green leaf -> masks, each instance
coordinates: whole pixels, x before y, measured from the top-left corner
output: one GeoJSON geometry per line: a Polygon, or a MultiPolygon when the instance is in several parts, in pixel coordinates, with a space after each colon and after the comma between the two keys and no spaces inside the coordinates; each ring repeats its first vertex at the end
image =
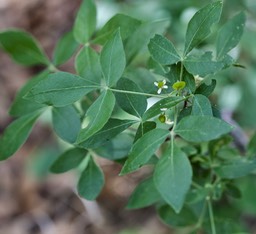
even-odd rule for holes
{"type": "Polygon", "coordinates": [[[156,165],[159,160],[159,158],[154,154],[146,163],[145,165],[156,165]]]}
{"type": "Polygon", "coordinates": [[[160,200],[161,200],[161,196],[160,195],[156,189],[155,185],[153,181],[153,177],[150,177],[142,182],[137,186],[133,192],[130,197],[127,205],[126,208],[131,209],[136,209],[146,207],[151,205],[155,203],[160,200]]]}
{"type": "Polygon", "coordinates": [[[180,120],[175,129],[176,134],[180,135],[183,138],[188,141],[193,142],[203,142],[212,140],[217,138],[224,134],[226,134],[230,132],[233,128],[231,125],[217,118],[210,116],[187,116],[180,120]]]}
{"type": "Polygon", "coordinates": [[[194,224],[198,221],[198,219],[194,213],[189,208],[185,206],[181,211],[179,214],[175,213],[172,208],[168,205],[164,205],[157,209],[157,211],[159,216],[162,221],[166,224],[173,227],[181,227],[190,226],[194,224]]]}
{"type": "Polygon", "coordinates": [[[174,46],[171,41],[170,41],[166,38],[160,35],[157,34],[153,37],[155,38],[150,39],[148,46],[149,51],[153,59],[161,64],[166,65],[170,65],[176,63],[181,60],[181,59],[174,46]]]}
{"type": "Polygon", "coordinates": [[[169,25],[170,21],[169,19],[163,19],[161,20],[157,20],[155,21],[142,23],[133,34],[128,37],[125,46],[125,50],[126,54],[127,64],[129,64],[135,57],[149,42],[149,38],[150,38],[157,33],[162,34],[166,29],[169,25]]]}
{"type": "Polygon", "coordinates": [[[100,44],[104,44],[110,39],[112,34],[119,28],[120,28],[120,31],[122,39],[124,40],[129,36],[138,28],[141,23],[142,22],[138,20],[126,15],[120,14],[116,14],[110,19],[96,35],[96,37],[93,41],[93,43],[100,44]]]}
{"type": "Polygon", "coordinates": [[[9,114],[16,117],[29,114],[42,108],[46,107],[46,105],[45,104],[41,104],[34,102],[31,100],[27,100],[22,97],[34,86],[39,82],[46,78],[50,71],[46,70],[33,77],[20,89],[13,102],[9,111],[9,114]]]}
{"type": "Polygon", "coordinates": [[[195,91],[196,87],[195,79],[193,75],[187,72],[185,68],[183,72],[183,76],[182,78],[183,80],[186,84],[185,89],[186,89],[191,93],[193,93],[195,91]]]}
{"type": "Polygon", "coordinates": [[[150,131],[156,128],[156,122],[152,121],[145,121],[147,122],[142,122],[139,126],[137,130],[136,134],[134,138],[134,142],[135,142],[139,139],[145,134],[150,131]]]}
{"type": "MultiPolygon", "coordinates": [[[[141,118],[147,108],[147,100],[145,96],[127,93],[120,93],[116,92],[115,94],[118,105],[125,111],[130,114],[138,117],[141,118]]],[[[137,86],[137,84],[132,81],[131,80],[122,78],[118,81],[117,85],[117,89],[127,91],[131,91],[139,93],[143,91],[137,86]]]]}
{"type": "Polygon", "coordinates": [[[209,85],[205,84],[206,83],[201,83],[198,87],[195,92],[195,94],[201,94],[207,97],[213,92],[216,86],[216,81],[214,78],[209,85]]]}
{"type": "Polygon", "coordinates": [[[88,42],[90,38],[93,34],[96,28],[96,8],[95,4],[93,0],[83,0],[82,5],[81,5],[76,17],[73,30],[74,36],[78,43],[84,44],[88,42]]]}
{"type": "Polygon", "coordinates": [[[75,59],[75,67],[76,71],[80,76],[85,78],[95,84],[100,85],[102,76],[99,58],[99,56],[96,51],[95,51],[89,47],[85,47],[81,49],[81,50],[78,54],[75,59]]]}
{"type": "Polygon", "coordinates": [[[226,189],[225,191],[228,196],[235,199],[239,199],[242,198],[241,190],[235,185],[231,183],[226,185],[226,189]]]}
{"type": "Polygon", "coordinates": [[[120,29],[118,29],[112,36],[109,41],[105,44],[101,52],[100,58],[100,62],[102,70],[102,71],[106,84],[110,87],[116,84],[116,83],[121,77],[124,71],[126,64],[125,54],[122,41],[120,34],[120,29]]]}
{"type": "Polygon", "coordinates": [[[41,81],[34,86],[25,96],[25,98],[33,100],[39,103],[56,106],[56,107],[60,107],[69,105],[77,101],[90,92],[94,90],[99,88],[99,86],[84,78],[65,72],[57,72],[48,76],[48,78],[41,81]]]}
{"type": "Polygon", "coordinates": [[[78,148],[72,148],[70,149],[69,149],[63,153],[55,160],[51,166],[50,171],[54,173],[63,173],[68,171],[79,166],[79,165],[84,159],[87,153],[87,150],[78,148]]]}
{"type": "Polygon", "coordinates": [[[255,133],[250,140],[248,145],[247,146],[247,155],[250,157],[255,157],[256,159],[256,133],[255,133]]]}
{"type": "Polygon", "coordinates": [[[155,77],[152,73],[152,72],[145,68],[139,67],[133,67],[133,69],[127,69],[125,72],[125,76],[129,79],[133,81],[142,89],[144,93],[150,93],[155,94],[156,92],[156,88],[153,84],[155,81],[155,77]]]}
{"type": "Polygon", "coordinates": [[[133,124],[137,122],[133,120],[109,119],[102,129],[85,141],[79,144],[81,147],[88,148],[96,148],[108,142],[114,137],[120,133],[122,132],[133,124]]]}
{"type": "Polygon", "coordinates": [[[256,160],[252,160],[250,161],[243,159],[239,159],[241,160],[234,160],[234,162],[228,164],[224,164],[215,168],[214,167],[214,171],[222,178],[227,179],[234,179],[245,176],[249,174],[256,169],[256,160]]]}
{"type": "MultiPolygon", "coordinates": [[[[169,72],[165,75],[168,80],[170,81],[171,85],[172,85],[180,79],[181,67],[184,65],[180,62],[176,63],[178,64],[174,64],[167,67],[169,67],[169,72]]],[[[184,69],[186,72],[186,73],[188,72],[184,69]]],[[[183,76],[182,78],[184,78],[183,76]]]]}
{"type": "Polygon", "coordinates": [[[86,117],[89,123],[86,128],[82,129],[79,134],[76,143],[80,143],[83,142],[88,139],[101,129],[102,129],[109,119],[112,113],[115,103],[115,99],[114,95],[111,91],[107,90],[103,91],[96,101],[91,105],[86,114],[86,117]]]}
{"type": "Polygon", "coordinates": [[[187,193],[189,189],[192,182],[192,169],[189,161],[185,153],[180,150],[176,145],[170,144],[160,159],[155,168],[154,175],[154,180],[156,187],[158,191],[161,195],[164,200],[174,209],[176,213],[180,212],[183,206],[185,199],[187,193]]]}
{"type": "Polygon", "coordinates": [[[246,18],[245,14],[246,13],[242,12],[233,17],[233,18],[228,20],[222,27],[218,34],[217,39],[216,51],[217,53],[217,58],[221,58],[226,55],[227,51],[228,52],[236,46],[240,40],[242,36],[245,24],[246,18]]]}
{"type": "Polygon", "coordinates": [[[52,108],[52,116],[53,128],[57,135],[64,140],[68,142],[73,143],[75,142],[81,127],[81,124],[80,117],[76,109],[71,105],[69,106],[61,107],[57,108],[57,107],[52,108]]]}
{"type": "Polygon", "coordinates": [[[125,174],[130,173],[138,169],[146,163],[154,153],[166,139],[170,132],[168,130],[162,129],[154,129],[150,131],[149,131],[138,140],[136,142],[133,146],[123,167],[120,173],[120,175],[124,175],[125,174]]]}
{"type": "MultiPolygon", "coordinates": [[[[233,206],[233,203],[229,208],[225,209],[222,210],[222,212],[218,212],[218,217],[215,217],[215,233],[223,233],[242,234],[250,234],[243,225],[238,221],[240,216],[239,212],[237,207],[233,206]]],[[[206,233],[211,233],[212,231],[211,224],[211,220],[207,219],[206,219],[203,225],[203,227],[206,233]]],[[[239,202],[240,202],[246,198],[242,198],[244,199],[239,200],[239,202]]]]}
{"type": "Polygon", "coordinates": [[[208,189],[204,187],[199,187],[201,188],[196,188],[190,189],[186,197],[186,204],[193,205],[197,203],[198,204],[200,202],[204,201],[206,197],[207,197],[209,193],[209,189],[208,189]]]}
{"type": "Polygon", "coordinates": [[[79,44],[76,42],[72,32],[68,32],[59,40],[54,50],[53,57],[53,63],[57,66],[66,62],[67,61],[68,61],[78,48],[79,44]]]}
{"type": "Polygon", "coordinates": [[[96,164],[91,156],[90,156],[88,160],[89,160],[87,165],[80,177],[77,188],[78,190],[79,195],[89,200],[94,200],[100,193],[104,185],[104,175],[100,167],[96,164]]]}
{"type": "Polygon", "coordinates": [[[170,109],[172,107],[185,100],[187,99],[177,96],[175,97],[169,97],[162,99],[156,103],[147,110],[143,116],[143,121],[145,121],[154,117],[162,113],[162,110],[160,109],[165,108],[170,109]]]}
{"type": "Polygon", "coordinates": [[[116,160],[121,159],[127,156],[132,146],[133,142],[133,137],[128,134],[123,132],[124,133],[119,134],[108,142],[101,146],[95,149],[95,152],[102,157],[106,158],[110,160],[116,160]]]}
{"type": "Polygon", "coordinates": [[[217,1],[207,5],[201,9],[193,16],[188,25],[186,34],[185,41],[184,55],[186,55],[195,47],[201,43],[204,39],[210,35],[212,26],[219,21],[221,13],[222,7],[222,3],[221,1],[217,1]]]}
{"type": "Polygon", "coordinates": [[[98,91],[94,91],[89,93],[82,99],[81,99],[80,103],[82,112],[85,113],[86,113],[86,112],[93,103],[98,97],[99,96],[99,92],[98,91]]]}
{"type": "Polygon", "coordinates": [[[34,113],[23,116],[17,119],[10,124],[5,130],[0,140],[0,160],[4,160],[8,158],[14,154],[24,143],[27,139],[37,118],[39,117],[40,113],[36,112],[38,113],[34,113]]]}
{"type": "MultiPolygon", "coordinates": [[[[238,149],[233,148],[229,147],[231,142],[233,141],[233,138],[231,136],[223,136],[223,137],[219,139],[219,141],[217,140],[210,142],[214,148],[212,150],[213,153],[218,156],[219,159],[224,160],[228,165],[231,161],[233,163],[235,162],[240,163],[241,155],[240,157],[238,149]],[[214,145],[215,141],[217,145],[216,146],[214,145]],[[228,140],[228,137],[229,138],[231,139],[228,140]],[[225,137],[227,138],[226,140],[225,137]]],[[[223,164],[225,164],[224,163],[220,163],[223,164]]],[[[243,160],[242,162],[244,162],[243,160]]]]}
{"type": "Polygon", "coordinates": [[[233,200],[235,207],[238,208],[239,211],[243,210],[244,213],[250,214],[254,216],[256,213],[256,205],[255,200],[256,194],[256,190],[254,189],[256,185],[255,175],[250,175],[239,179],[235,181],[242,194],[242,199],[240,199],[236,202],[233,200]]]}
{"type": "Polygon", "coordinates": [[[162,65],[152,58],[152,56],[148,59],[147,63],[147,67],[151,73],[159,75],[164,76],[166,77],[166,73],[169,73],[170,71],[170,66],[172,65],[162,65]]]}
{"type": "Polygon", "coordinates": [[[218,60],[222,62],[223,66],[222,70],[227,68],[231,66],[239,67],[242,68],[246,68],[242,65],[235,62],[237,61],[229,55],[228,54],[224,55],[221,59],[218,60]]]}
{"type": "Polygon", "coordinates": [[[210,51],[206,52],[202,55],[190,55],[186,57],[184,61],[184,65],[188,72],[194,75],[198,75],[202,77],[204,77],[207,75],[214,74],[219,71],[224,67],[224,63],[221,61],[216,61],[212,60],[212,52],[208,52],[210,51]]]}
{"type": "Polygon", "coordinates": [[[0,45],[12,58],[12,59],[21,64],[29,66],[39,64],[49,65],[50,63],[48,59],[36,40],[33,36],[26,32],[16,29],[12,29],[14,30],[9,30],[0,32],[0,45]]]}
{"type": "Polygon", "coordinates": [[[178,115],[178,120],[177,118],[178,122],[183,118],[187,116],[191,115],[192,107],[193,106],[188,106],[190,107],[186,107],[181,110],[178,115]]]}
{"type": "Polygon", "coordinates": [[[211,104],[209,100],[206,96],[200,94],[196,94],[193,99],[192,110],[191,115],[211,116],[213,115],[212,112],[211,104]]]}

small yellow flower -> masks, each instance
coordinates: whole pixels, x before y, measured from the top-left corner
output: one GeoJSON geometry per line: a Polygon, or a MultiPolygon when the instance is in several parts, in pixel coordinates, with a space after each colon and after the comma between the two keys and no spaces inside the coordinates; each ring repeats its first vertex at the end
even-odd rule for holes
{"type": "Polygon", "coordinates": [[[154,85],[159,88],[158,89],[157,93],[160,94],[162,91],[162,89],[166,89],[169,87],[166,85],[166,81],[164,78],[164,80],[156,82],[154,82],[154,85]]]}
{"type": "Polygon", "coordinates": [[[178,91],[179,90],[183,89],[186,85],[186,82],[182,81],[179,81],[175,82],[172,86],[173,89],[178,91]]]}

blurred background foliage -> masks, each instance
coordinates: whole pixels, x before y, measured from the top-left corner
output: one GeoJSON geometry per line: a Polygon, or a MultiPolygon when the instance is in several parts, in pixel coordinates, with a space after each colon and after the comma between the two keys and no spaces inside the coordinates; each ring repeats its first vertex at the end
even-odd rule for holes
{"type": "MultiPolygon", "coordinates": [[[[224,5],[220,23],[215,27],[214,32],[200,47],[204,50],[215,50],[215,42],[216,33],[221,25],[240,11],[245,11],[247,16],[246,27],[240,44],[229,53],[237,60],[239,66],[230,68],[206,79],[217,78],[217,87],[211,99],[218,109],[227,112],[242,128],[248,140],[254,133],[256,129],[256,40],[256,0],[223,0],[224,5]]],[[[97,0],[98,18],[98,28],[102,27],[107,20],[117,13],[123,13],[142,20],[147,21],[165,18],[170,18],[170,23],[166,35],[178,49],[182,50],[187,24],[194,13],[203,6],[214,1],[208,0],[182,0],[178,1],[170,0],[97,0]]],[[[112,213],[112,220],[103,227],[99,228],[91,218],[92,225],[98,227],[94,229],[80,229],[84,232],[71,231],[62,233],[105,233],[128,234],[183,233],[183,231],[172,232],[156,221],[154,211],[145,209],[140,212],[132,212],[122,211],[129,195],[137,182],[137,177],[131,181],[127,179],[117,180],[112,178],[111,169],[104,169],[106,176],[110,176],[107,180],[107,185],[99,202],[101,208],[105,210],[103,215],[108,215],[108,208],[112,213]],[[117,203],[110,208],[107,204],[111,198],[117,199],[117,203]],[[119,189],[123,190],[117,197],[106,193],[114,193],[119,189]],[[136,220],[141,215],[150,221],[136,220]],[[114,186],[119,186],[115,191],[114,186]]],[[[51,1],[45,0],[17,1],[0,0],[0,12],[6,12],[0,16],[0,28],[13,27],[23,27],[37,37],[42,43],[48,54],[52,54],[53,47],[59,36],[70,29],[81,0],[74,1],[68,12],[61,9],[68,8],[71,2],[63,0],[56,1],[56,6],[49,4],[45,14],[53,19],[44,21],[40,24],[53,24],[45,29],[38,33],[36,23],[32,28],[32,24],[20,23],[19,20],[27,21],[30,16],[25,9],[33,4],[33,9],[40,12],[39,7],[51,1]],[[7,20],[13,16],[6,13],[13,7],[18,12],[20,7],[21,14],[17,20],[7,20]],[[60,15],[56,22],[53,14],[60,15]],[[19,7],[26,2],[27,6],[19,7]],[[22,11],[27,12],[23,16],[22,11]]],[[[13,158],[7,162],[1,163],[0,170],[5,171],[4,167],[8,164],[11,170],[25,170],[17,174],[31,177],[48,188],[45,183],[49,177],[47,171],[50,165],[60,150],[67,146],[62,142],[56,142],[55,136],[49,133],[49,116],[45,115],[35,130],[42,131],[38,134],[34,133],[28,142],[18,154],[17,159],[13,158]]],[[[0,118],[2,131],[10,120],[6,115],[15,91],[22,85],[28,74],[30,76],[42,68],[28,68],[20,73],[20,67],[8,60],[0,64],[1,102],[0,118]],[[18,82],[7,92],[3,90],[11,86],[7,82],[18,82]],[[24,78],[18,81],[19,75],[24,78]],[[9,66],[3,65],[8,62],[9,66]],[[5,99],[10,101],[4,102],[5,99]]],[[[256,233],[256,184],[255,175],[237,180],[237,184],[242,192],[242,199],[233,199],[232,203],[251,233],[256,233]]],[[[5,224],[8,216],[14,215],[10,212],[0,212],[0,233],[22,234],[21,228],[18,232],[8,230],[5,224]]],[[[5,197],[10,193],[16,193],[17,186],[6,194],[6,182],[0,181],[0,198],[1,204],[11,202],[5,197]]],[[[150,55],[145,48],[137,58],[134,65],[144,67],[146,57],[150,55]]],[[[69,196],[73,191],[75,180],[71,175],[69,187],[69,192],[60,192],[57,196],[69,196]]],[[[40,224],[38,229],[32,229],[23,233],[44,233],[39,231],[40,224]]],[[[69,62],[62,69],[72,71],[69,62]]],[[[119,167],[110,165],[116,169],[115,177],[118,173],[119,167]]],[[[89,212],[90,206],[84,203],[85,208],[89,212]]],[[[138,70],[138,75],[145,76],[142,71],[138,70]]],[[[19,205],[18,209],[20,213],[24,212],[19,205]]],[[[16,194],[12,199],[20,199],[16,194]]],[[[0,59],[4,56],[0,51],[0,59]]],[[[39,16],[46,17],[42,13],[39,16]]],[[[32,23],[36,19],[30,19],[32,23]]],[[[67,178],[63,176],[60,180],[67,178]]],[[[51,233],[61,233],[52,231],[51,233]]],[[[12,223],[11,219],[7,222],[12,223]]]]}
{"type": "MultiPolygon", "coordinates": [[[[247,15],[247,20],[245,30],[240,44],[229,53],[246,69],[236,67],[230,68],[216,75],[218,85],[215,93],[218,98],[216,102],[221,108],[226,109],[234,113],[234,118],[247,130],[252,133],[256,126],[255,118],[256,114],[255,102],[256,94],[255,90],[256,82],[255,76],[256,72],[255,62],[256,58],[256,48],[255,44],[256,32],[256,2],[252,0],[224,0],[223,11],[219,25],[215,28],[214,32],[216,32],[221,25],[234,15],[241,11],[245,11],[247,15]]],[[[112,1],[98,1],[99,6],[103,3],[102,7],[109,7],[113,13],[120,12],[127,14],[139,19],[146,20],[153,20],[161,18],[170,18],[170,25],[167,31],[167,36],[177,47],[181,49],[184,42],[184,37],[188,21],[196,11],[204,5],[214,1],[196,0],[189,0],[173,1],[163,0],[155,1],[151,0],[147,1],[140,0],[120,1],[112,1]]],[[[217,33],[214,33],[201,45],[201,48],[207,50],[209,49],[214,51],[215,46],[214,41],[217,33]]],[[[100,22],[106,19],[102,18],[99,11],[100,22]]]]}

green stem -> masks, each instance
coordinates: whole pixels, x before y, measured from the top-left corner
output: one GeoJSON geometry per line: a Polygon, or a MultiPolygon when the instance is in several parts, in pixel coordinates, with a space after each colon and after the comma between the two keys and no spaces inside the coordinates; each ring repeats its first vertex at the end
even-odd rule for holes
{"type": "Polygon", "coordinates": [[[206,199],[205,202],[204,202],[202,210],[199,218],[197,224],[196,224],[194,229],[197,230],[201,228],[202,226],[206,211],[206,206],[207,208],[206,203],[206,199]]]}
{"type": "Polygon", "coordinates": [[[173,125],[172,129],[170,133],[171,137],[171,148],[172,146],[171,157],[172,164],[173,166],[173,161],[174,149],[174,145],[175,131],[174,133],[177,124],[178,114],[178,109],[177,105],[175,105],[174,110],[174,116],[173,125]]]}
{"type": "Polygon", "coordinates": [[[180,81],[182,81],[183,71],[184,66],[182,62],[181,61],[181,66],[180,77],[180,81]]]}
{"type": "Polygon", "coordinates": [[[202,189],[203,187],[193,181],[192,180],[192,184],[195,188],[199,189],[202,189]]]}
{"type": "Polygon", "coordinates": [[[215,224],[213,211],[212,207],[211,198],[209,197],[206,198],[208,204],[209,216],[210,217],[211,229],[212,234],[216,234],[216,229],[215,224]]]}
{"type": "MultiPolygon", "coordinates": [[[[171,154],[171,160],[173,160],[173,155],[174,145],[175,131],[174,133],[175,129],[175,128],[177,124],[178,115],[179,111],[177,105],[174,108],[174,121],[172,129],[170,133],[171,137],[171,145],[172,149],[171,154]]],[[[183,63],[181,63],[180,79],[180,81],[182,80],[183,72],[183,63]]],[[[181,92],[178,92],[178,95],[181,96],[181,92]]]]}
{"type": "Polygon", "coordinates": [[[146,96],[152,97],[165,98],[169,96],[167,95],[159,95],[146,93],[138,92],[130,91],[126,90],[122,90],[110,88],[107,89],[110,90],[114,92],[121,93],[132,94],[146,96]]]}

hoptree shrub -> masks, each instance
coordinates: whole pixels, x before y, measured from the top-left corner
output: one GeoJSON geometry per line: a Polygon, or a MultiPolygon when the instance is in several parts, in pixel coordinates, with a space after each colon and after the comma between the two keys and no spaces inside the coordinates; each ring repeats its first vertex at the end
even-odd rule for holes
{"type": "MultiPolygon", "coordinates": [[[[114,15],[101,29],[96,30],[96,7],[93,0],[84,0],[77,15],[72,31],[64,35],[57,44],[51,60],[46,55],[36,39],[26,32],[18,29],[0,31],[0,44],[2,49],[11,56],[14,61],[26,66],[44,65],[45,69],[26,83],[19,91],[10,109],[10,115],[16,119],[5,129],[0,142],[0,160],[6,160],[11,156],[23,145],[40,115],[47,110],[51,109],[53,131],[63,140],[70,144],[69,148],[56,159],[49,170],[54,173],[63,173],[75,168],[82,167],[77,186],[79,195],[89,200],[96,199],[104,185],[104,175],[97,161],[97,157],[103,157],[121,164],[120,176],[132,173],[147,165],[152,168],[151,175],[140,183],[131,195],[127,205],[128,209],[136,209],[154,205],[161,220],[172,227],[188,227],[188,233],[198,233],[201,229],[208,233],[234,233],[243,230],[234,220],[225,220],[225,215],[221,215],[220,209],[228,209],[232,211],[232,204],[229,199],[240,197],[240,191],[235,185],[235,179],[248,175],[256,169],[255,150],[255,135],[251,140],[244,155],[238,150],[231,135],[235,128],[220,117],[220,113],[213,106],[209,98],[215,88],[217,80],[210,77],[222,70],[233,66],[237,62],[227,53],[238,44],[242,35],[246,19],[244,11],[239,13],[222,25],[216,36],[215,51],[204,51],[198,47],[211,34],[213,26],[219,23],[222,10],[222,1],[216,1],[205,6],[195,13],[188,23],[183,48],[177,48],[164,34],[170,22],[166,19],[149,22],[144,22],[123,14],[114,15]],[[145,56],[143,76],[138,77],[137,72],[141,65],[136,63],[136,57],[145,46],[150,56],[145,56]],[[75,55],[74,69],[77,73],[73,74],[59,70],[59,67],[75,55]],[[148,105],[151,97],[155,97],[155,103],[148,105]],[[206,75],[211,82],[203,82],[206,75]],[[229,204],[220,206],[221,202],[229,204]]],[[[232,218],[239,218],[234,213],[232,218]]]]}

